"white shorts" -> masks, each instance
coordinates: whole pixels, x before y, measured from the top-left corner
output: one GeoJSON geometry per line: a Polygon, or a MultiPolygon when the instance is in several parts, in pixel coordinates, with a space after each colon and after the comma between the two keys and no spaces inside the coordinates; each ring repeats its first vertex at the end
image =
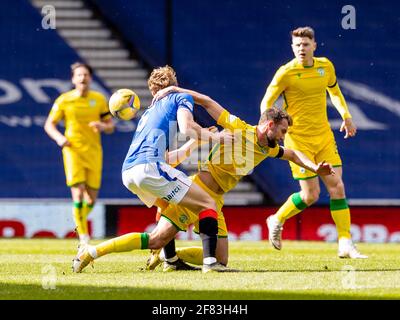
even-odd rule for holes
{"type": "Polygon", "coordinates": [[[152,207],[158,198],[173,203],[179,203],[188,191],[192,183],[186,174],[178,170],[163,162],[156,162],[150,163],[136,165],[122,172],[123,185],[135,194],[145,203],[147,207],[152,207]]]}

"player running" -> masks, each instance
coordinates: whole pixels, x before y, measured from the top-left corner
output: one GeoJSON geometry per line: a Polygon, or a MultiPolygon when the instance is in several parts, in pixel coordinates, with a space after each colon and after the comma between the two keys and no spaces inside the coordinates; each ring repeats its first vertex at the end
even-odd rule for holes
{"type": "Polygon", "coordinates": [[[56,99],[47,119],[44,128],[47,134],[62,148],[62,152],[67,186],[70,187],[73,203],[73,216],[81,246],[88,244],[90,239],[87,218],[95,204],[101,184],[102,168],[102,159],[101,132],[112,133],[114,129],[114,124],[108,108],[105,96],[99,92],[89,90],[92,79],[92,69],[89,65],[77,62],[71,65],[72,79],[75,89],[61,95],[56,99]],[[57,128],[57,124],[64,119],[65,131],[63,135],[57,128]]]}

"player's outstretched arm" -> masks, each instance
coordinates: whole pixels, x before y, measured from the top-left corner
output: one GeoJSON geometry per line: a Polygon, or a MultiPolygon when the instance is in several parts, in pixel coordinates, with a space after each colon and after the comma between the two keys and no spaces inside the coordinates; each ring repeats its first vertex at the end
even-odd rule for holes
{"type": "Polygon", "coordinates": [[[177,116],[177,120],[179,129],[182,133],[187,135],[195,139],[207,142],[212,141],[223,143],[231,143],[234,141],[234,137],[233,133],[225,131],[219,132],[214,132],[210,131],[206,128],[201,127],[199,124],[194,121],[192,113],[186,109],[182,108],[178,110],[177,116]]]}
{"type": "Polygon", "coordinates": [[[192,96],[196,104],[203,106],[213,119],[217,121],[222,113],[225,109],[218,103],[208,96],[193,90],[186,89],[179,87],[175,86],[171,86],[158,91],[155,95],[153,99],[153,103],[158,100],[173,92],[186,93],[192,96]]]}
{"type": "Polygon", "coordinates": [[[284,153],[281,159],[291,161],[304,168],[318,174],[322,176],[327,175],[332,175],[336,174],[331,164],[327,163],[324,161],[318,164],[316,164],[309,159],[306,155],[297,150],[287,149],[285,147],[284,153]]]}

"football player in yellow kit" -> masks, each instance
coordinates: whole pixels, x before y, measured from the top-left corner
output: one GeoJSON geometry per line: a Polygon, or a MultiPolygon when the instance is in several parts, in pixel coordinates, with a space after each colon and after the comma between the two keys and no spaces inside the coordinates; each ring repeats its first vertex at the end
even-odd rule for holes
{"type": "MultiPolygon", "coordinates": [[[[223,195],[235,187],[241,178],[249,174],[261,162],[269,157],[278,158],[291,161],[307,169],[316,174],[325,175],[334,174],[331,165],[322,161],[317,166],[300,152],[279,146],[278,142],[282,140],[292,123],[291,117],[284,111],[274,108],[267,109],[261,116],[257,126],[250,125],[230,113],[216,102],[210,98],[197,92],[176,87],[169,87],[158,93],[158,98],[170,91],[176,91],[190,94],[196,103],[203,106],[212,117],[226,130],[233,132],[236,138],[234,144],[216,144],[211,151],[206,162],[199,167],[199,172],[190,178],[210,195],[216,201],[218,216],[218,239],[216,252],[218,261],[225,266],[228,262],[228,233],[222,209],[224,202],[223,195]]],[[[155,250],[147,263],[147,268],[152,270],[164,260],[164,271],[180,270],[171,263],[177,258],[193,264],[201,264],[202,247],[191,247],[175,249],[175,244],[172,240],[164,248],[163,252],[155,250]]],[[[194,224],[196,233],[198,229],[198,218],[195,213],[179,205],[170,204],[160,212],[162,217],[169,220],[179,231],[186,231],[189,224],[194,224]]]]}
{"type": "MultiPolygon", "coordinates": [[[[313,57],[316,46],[314,31],[311,27],[301,27],[291,31],[292,41],[292,48],[295,58],[279,68],[268,87],[261,103],[261,113],[271,108],[279,96],[283,95],[283,107],[293,119],[293,126],[289,129],[284,142],[285,147],[299,150],[316,162],[324,160],[330,163],[335,167],[336,175],[330,175],[321,177],[330,195],[330,208],[332,217],[336,225],[339,245],[338,256],[342,258],[368,258],[356,249],[351,239],[350,228],[350,212],[346,198],[344,184],[342,178],[342,162],[338,152],[334,136],[328,121],[327,112],[326,91],[328,91],[333,104],[340,114],[343,120],[340,131],[345,131],[345,139],[355,136],[357,130],[339,87],[333,63],[324,57],[313,57]]],[[[273,247],[280,250],[282,246],[281,237],[282,228],[286,220],[297,214],[318,200],[320,192],[319,180],[315,173],[300,167],[294,163],[290,163],[293,176],[300,184],[301,192],[292,194],[276,213],[268,218],[269,239],[273,247]]]]}
{"type": "Polygon", "coordinates": [[[101,132],[112,133],[114,129],[114,124],[108,109],[106,98],[102,93],[90,90],[90,86],[92,79],[92,69],[89,65],[77,62],[71,65],[72,81],[75,89],[60,95],[55,101],[44,126],[46,132],[62,149],[63,159],[67,186],[70,187],[73,203],[73,216],[81,244],[86,244],[90,241],[87,218],[95,203],[101,183],[102,165],[102,157],[101,132]],[[65,126],[64,134],[57,129],[57,124],[63,119],[65,126]]]}

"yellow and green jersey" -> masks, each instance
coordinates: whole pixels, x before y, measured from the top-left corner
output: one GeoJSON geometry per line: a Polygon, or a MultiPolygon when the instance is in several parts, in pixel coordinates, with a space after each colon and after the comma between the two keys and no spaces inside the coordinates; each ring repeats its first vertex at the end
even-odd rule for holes
{"type": "Polygon", "coordinates": [[[234,144],[216,144],[211,151],[207,160],[201,167],[201,170],[205,170],[209,171],[215,180],[225,193],[234,188],[242,177],[247,175],[262,161],[268,157],[282,156],[281,146],[277,145],[271,148],[267,146],[263,147],[258,144],[258,139],[256,133],[256,126],[252,126],[225,110],[220,116],[217,123],[226,129],[233,132],[236,138],[234,144]]]}
{"type": "Polygon", "coordinates": [[[106,99],[103,94],[95,91],[89,91],[86,97],[80,97],[75,89],[58,96],[50,112],[50,116],[56,123],[64,119],[65,129],[65,133],[64,134],[74,148],[75,150],[91,148],[101,148],[101,137],[100,132],[95,132],[89,125],[90,122],[97,121],[111,117],[108,108],[106,99]]]}
{"type": "Polygon", "coordinates": [[[347,105],[337,83],[334,66],[327,58],[321,57],[314,57],[314,62],[312,66],[308,67],[298,63],[296,58],[279,68],[272,81],[268,87],[261,106],[262,112],[273,105],[277,98],[282,94],[284,103],[284,108],[293,119],[293,125],[289,128],[288,133],[300,136],[318,136],[330,129],[327,114],[326,90],[328,90],[334,105],[341,115],[342,119],[351,118],[347,105]]]}

